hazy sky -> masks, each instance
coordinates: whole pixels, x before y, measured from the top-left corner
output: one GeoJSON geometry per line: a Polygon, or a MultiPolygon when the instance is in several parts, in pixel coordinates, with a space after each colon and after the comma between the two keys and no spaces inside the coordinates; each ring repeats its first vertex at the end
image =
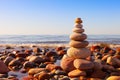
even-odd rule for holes
{"type": "Polygon", "coordinates": [[[83,21],[83,27],[86,31],[84,32],[87,34],[120,34],[120,0],[0,0],[0,32],[1,36],[3,34],[70,34],[72,31],[74,23],[74,19],[77,17],[81,17],[81,18],[83,21]]]}

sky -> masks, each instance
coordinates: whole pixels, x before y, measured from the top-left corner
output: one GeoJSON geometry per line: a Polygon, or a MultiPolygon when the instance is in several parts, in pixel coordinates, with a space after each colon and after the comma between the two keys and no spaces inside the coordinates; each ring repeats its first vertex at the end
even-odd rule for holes
{"type": "Polygon", "coordinates": [[[83,28],[85,29],[85,33],[87,34],[94,35],[99,34],[120,35],[120,0],[0,0],[0,35],[10,34],[19,35],[29,35],[33,34],[37,35],[42,34],[68,34],[72,33],[72,29],[74,28],[74,22],[75,18],[80,17],[83,21],[83,28]]]}

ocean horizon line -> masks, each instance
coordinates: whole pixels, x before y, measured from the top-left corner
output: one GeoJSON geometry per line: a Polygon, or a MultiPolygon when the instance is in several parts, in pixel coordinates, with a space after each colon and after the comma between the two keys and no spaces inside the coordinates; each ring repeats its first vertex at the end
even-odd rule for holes
{"type": "MultiPolygon", "coordinates": [[[[69,36],[71,33],[70,34],[0,34],[0,36],[11,36],[11,35],[15,35],[16,36],[18,35],[19,36],[19,35],[27,35],[28,37],[29,35],[68,35],[69,36]]],[[[96,35],[103,35],[104,36],[104,35],[107,36],[108,35],[112,36],[113,35],[114,36],[114,35],[120,35],[120,34],[87,34],[88,35],[90,36],[90,35],[93,35],[93,36],[95,35],[96,36],[96,35]]],[[[85,34],[86,34],[86,33],[85,34]]]]}

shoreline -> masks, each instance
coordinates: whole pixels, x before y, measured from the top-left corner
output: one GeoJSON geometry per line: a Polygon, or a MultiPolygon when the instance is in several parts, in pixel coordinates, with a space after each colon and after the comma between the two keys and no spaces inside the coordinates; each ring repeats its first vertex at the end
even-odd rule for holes
{"type": "MultiPolygon", "coordinates": [[[[60,46],[68,48],[70,47],[69,44],[70,43],[43,43],[39,44],[0,44],[0,47],[21,47],[22,46],[27,47],[31,47],[35,46],[40,47],[47,47],[49,48],[54,47],[52,48],[56,47],[60,47],[60,46]]],[[[120,44],[116,44],[102,43],[88,43],[90,44],[86,47],[89,47],[97,45],[108,46],[112,48],[116,48],[120,47],[120,44]]]]}

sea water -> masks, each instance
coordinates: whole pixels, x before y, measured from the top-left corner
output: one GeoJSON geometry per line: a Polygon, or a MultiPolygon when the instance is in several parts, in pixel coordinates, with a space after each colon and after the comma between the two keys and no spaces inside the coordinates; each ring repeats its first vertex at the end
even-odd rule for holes
{"type": "MultiPolygon", "coordinates": [[[[62,44],[60,43],[65,44],[66,44],[70,41],[69,36],[70,35],[0,35],[0,44],[42,44],[46,43],[49,44],[62,44]]],[[[88,35],[88,36],[87,40],[91,43],[98,43],[103,42],[113,44],[120,44],[120,35],[88,35]]]]}

